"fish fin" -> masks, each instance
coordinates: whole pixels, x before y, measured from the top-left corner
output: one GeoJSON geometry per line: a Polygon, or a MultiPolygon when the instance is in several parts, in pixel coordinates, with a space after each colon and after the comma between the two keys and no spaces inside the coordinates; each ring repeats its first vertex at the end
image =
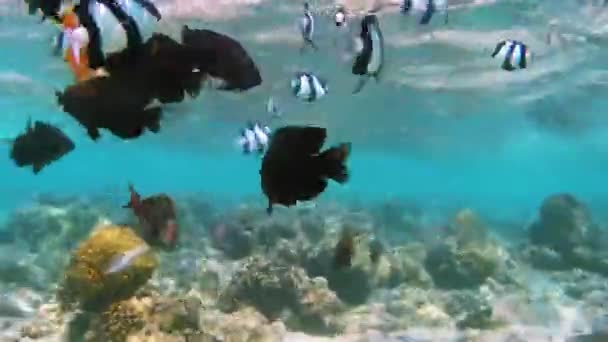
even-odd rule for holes
{"type": "Polygon", "coordinates": [[[332,147],[326,150],[319,155],[324,173],[327,177],[332,179],[341,184],[346,183],[349,177],[349,174],[345,163],[351,152],[351,143],[343,143],[338,146],[332,147]]]}
{"type": "Polygon", "coordinates": [[[36,176],[44,167],[44,165],[42,164],[35,164],[32,166],[33,172],[36,176]]]}
{"type": "Polygon", "coordinates": [[[160,130],[161,126],[160,127],[160,122],[162,115],[162,108],[160,107],[154,107],[145,110],[145,113],[149,118],[146,123],[146,127],[152,132],[157,134],[160,130]]]}
{"type": "Polygon", "coordinates": [[[62,92],[58,90],[56,90],[55,93],[56,98],[59,105],[63,105],[63,101],[64,97],[62,92]]]}
{"type": "Polygon", "coordinates": [[[314,41],[312,40],[308,40],[308,44],[316,51],[318,51],[318,47],[314,41]]]}
{"type": "Polygon", "coordinates": [[[369,78],[369,76],[364,76],[360,78],[352,93],[352,94],[356,94],[360,92],[363,89],[367,82],[369,78]]]}
{"type": "Polygon", "coordinates": [[[140,1],[142,0],[136,1],[136,2],[158,21],[162,20],[162,15],[158,9],[152,2],[148,1],[140,1]]]}
{"type": "Polygon", "coordinates": [[[382,79],[382,75],[380,71],[379,71],[372,76],[376,82],[377,83],[379,83],[382,79]]]}
{"type": "Polygon", "coordinates": [[[491,52],[491,57],[494,58],[499,53],[502,48],[506,43],[505,41],[500,41],[495,47],[492,53],[491,52]]]}
{"type": "Polygon", "coordinates": [[[268,203],[268,207],[267,205],[266,211],[269,216],[272,215],[273,209],[273,204],[269,199],[268,203]]]}
{"type": "Polygon", "coordinates": [[[309,39],[304,39],[304,40],[300,49],[300,54],[303,54],[305,51],[307,47],[311,47],[313,50],[318,51],[318,47],[314,42],[313,40],[309,39]]]}
{"type": "Polygon", "coordinates": [[[100,133],[98,128],[96,127],[87,127],[87,133],[89,136],[93,141],[97,141],[100,137],[100,133]]]}
{"type": "Polygon", "coordinates": [[[128,187],[130,195],[130,198],[128,203],[122,206],[122,208],[134,208],[138,206],[140,202],[140,196],[136,190],[135,191],[134,185],[130,182],[129,181],[128,187]]]}

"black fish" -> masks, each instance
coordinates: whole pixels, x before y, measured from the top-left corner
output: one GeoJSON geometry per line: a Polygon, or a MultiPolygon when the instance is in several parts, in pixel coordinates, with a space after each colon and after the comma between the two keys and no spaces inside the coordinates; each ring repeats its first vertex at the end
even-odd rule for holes
{"type": "Polygon", "coordinates": [[[56,92],[58,103],[69,114],[85,127],[91,139],[96,140],[100,137],[99,129],[104,128],[109,130],[115,135],[123,139],[131,139],[141,136],[146,128],[156,134],[160,129],[161,107],[146,109],[151,98],[145,85],[142,85],[138,79],[132,79],[121,77],[98,77],[67,87],[64,92],[56,92]]]}
{"type": "Polygon", "coordinates": [[[51,18],[59,22],[58,14],[61,7],[61,0],[24,0],[28,6],[28,15],[34,15],[39,10],[41,11],[43,16],[42,18],[43,22],[46,18],[51,18]]]}
{"type": "Polygon", "coordinates": [[[112,77],[119,77],[139,80],[138,85],[146,88],[140,90],[157,99],[162,103],[175,103],[183,101],[186,93],[195,98],[200,93],[202,81],[206,76],[205,67],[214,63],[214,56],[181,44],[170,37],[159,33],[154,33],[142,47],[137,57],[135,64],[131,63],[131,55],[127,49],[107,55],[106,68],[112,77]]]}
{"type": "Polygon", "coordinates": [[[293,206],[298,201],[312,200],[325,190],[328,178],[332,179],[341,184],[347,182],[349,174],[347,168],[344,164],[350,154],[351,148],[351,143],[343,143],[322,152],[320,150],[326,138],[326,129],[321,127],[301,126],[286,126],[277,130],[272,137],[267,151],[263,158],[260,172],[262,189],[268,200],[267,212],[271,215],[273,204],[281,204],[287,206],[293,206]]]}
{"type": "Polygon", "coordinates": [[[361,76],[359,81],[352,93],[359,93],[365,85],[368,79],[372,77],[378,82],[384,62],[384,44],[383,37],[376,14],[368,14],[363,19],[361,23],[361,30],[358,38],[362,48],[357,54],[352,67],[352,74],[361,76]]]}
{"type": "Polygon", "coordinates": [[[219,87],[220,90],[235,91],[245,91],[261,84],[262,80],[258,67],[250,56],[240,43],[234,39],[226,35],[209,30],[190,29],[187,25],[184,25],[181,33],[182,44],[194,49],[196,55],[202,58],[199,64],[203,70],[211,76],[220,79],[224,85],[219,87]]]}
{"type": "Polygon", "coordinates": [[[33,127],[30,119],[28,122],[26,131],[14,139],[10,153],[10,157],[18,167],[32,166],[33,173],[37,174],[46,166],[58,160],[72,151],[75,147],[73,141],[58,128],[43,122],[35,121],[33,127]]]}

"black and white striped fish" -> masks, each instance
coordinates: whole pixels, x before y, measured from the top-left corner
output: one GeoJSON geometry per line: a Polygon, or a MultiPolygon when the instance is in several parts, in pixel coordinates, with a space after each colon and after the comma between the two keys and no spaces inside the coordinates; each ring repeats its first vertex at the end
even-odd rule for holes
{"type": "Polygon", "coordinates": [[[527,68],[532,56],[527,46],[521,42],[516,40],[503,40],[497,44],[491,56],[492,58],[499,57],[502,59],[502,63],[501,68],[507,71],[513,71],[517,69],[523,69],[527,68]]]}
{"type": "Polygon", "coordinates": [[[334,21],[336,26],[338,27],[342,27],[347,25],[347,14],[345,9],[344,6],[340,5],[336,10],[335,14],[334,15],[334,21]]]}
{"type": "Polygon", "coordinates": [[[313,40],[315,29],[315,21],[309,6],[308,2],[304,2],[304,12],[298,23],[303,42],[300,52],[303,53],[307,46],[311,47],[315,50],[319,50],[313,40]]]}
{"type": "Polygon", "coordinates": [[[237,144],[241,147],[244,154],[250,154],[255,151],[262,155],[268,146],[271,130],[268,126],[264,126],[257,122],[249,122],[246,128],[242,129],[240,135],[237,140],[237,144]]]}
{"type": "Polygon", "coordinates": [[[368,78],[372,77],[378,81],[384,64],[384,41],[377,17],[373,14],[367,14],[362,20],[360,33],[356,40],[356,54],[352,69],[352,74],[362,76],[352,93],[356,93],[360,92],[367,82],[368,78]]]}
{"type": "Polygon", "coordinates": [[[322,79],[311,73],[305,72],[298,72],[292,80],[291,82],[291,86],[293,94],[300,99],[308,102],[312,102],[317,100],[324,96],[328,93],[328,86],[326,81],[322,79]]]}
{"type": "Polygon", "coordinates": [[[445,23],[448,24],[448,0],[403,0],[401,7],[401,14],[413,14],[417,17],[418,24],[423,25],[429,24],[433,16],[438,12],[443,11],[445,16],[445,23]]]}

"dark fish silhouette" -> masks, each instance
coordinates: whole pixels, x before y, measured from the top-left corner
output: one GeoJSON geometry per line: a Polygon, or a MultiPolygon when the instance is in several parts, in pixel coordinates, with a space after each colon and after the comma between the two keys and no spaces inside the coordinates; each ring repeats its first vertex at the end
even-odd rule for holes
{"type": "Polygon", "coordinates": [[[325,190],[329,178],[339,183],[345,183],[348,179],[348,170],[344,164],[350,153],[351,143],[344,143],[321,152],[319,152],[326,138],[326,129],[321,127],[301,126],[286,126],[279,129],[273,134],[267,151],[263,158],[260,172],[262,189],[268,200],[267,212],[271,215],[273,204],[279,204],[292,207],[298,201],[312,200],[325,190]]]}
{"type": "Polygon", "coordinates": [[[141,226],[141,230],[142,236],[147,243],[151,245],[171,249],[176,246],[178,235],[178,229],[175,205],[172,199],[167,194],[158,194],[142,199],[131,184],[129,184],[130,200],[123,208],[131,208],[138,219],[141,226]]]}
{"type": "Polygon", "coordinates": [[[13,140],[10,153],[10,157],[18,167],[32,166],[33,173],[37,174],[46,166],[58,160],[70,152],[75,148],[73,141],[58,128],[43,122],[35,121],[33,127],[30,119],[28,121],[26,131],[13,140]]]}
{"type": "Polygon", "coordinates": [[[220,79],[223,84],[217,88],[221,90],[236,91],[244,91],[260,85],[263,82],[258,68],[251,57],[239,42],[229,36],[209,30],[190,29],[187,25],[183,25],[181,35],[182,43],[187,46],[195,50],[196,55],[204,57],[199,64],[206,73],[214,78],[220,79]],[[211,56],[211,63],[208,62],[211,56]]]}
{"type": "Polygon", "coordinates": [[[116,136],[125,139],[132,139],[141,136],[146,129],[156,133],[160,131],[161,107],[145,108],[151,102],[151,97],[146,86],[141,84],[141,80],[125,77],[97,77],[67,87],[64,92],[56,92],[58,103],[64,110],[86,128],[91,139],[96,140],[100,137],[99,128],[106,128],[116,136]]]}
{"type": "Polygon", "coordinates": [[[28,6],[28,15],[34,15],[39,9],[42,13],[42,22],[47,18],[51,18],[55,20],[59,20],[58,14],[60,10],[61,6],[61,0],[25,0],[25,2],[28,6]]]}
{"type": "Polygon", "coordinates": [[[112,77],[119,77],[139,80],[138,86],[141,87],[140,91],[148,94],[152,98],[156,98],[162,103],[175,103],[183,101],[186,93],[195,98],[200,92],[203,80],[206,76],[205,67],[214,63],[215,56],[185,46],[163,34],[155,33],[145,42],[140,51],[135,63],[131,63],[131,53],[126,49],[115,53],[109,54],[106,60],[106,69],[112,77]]]}

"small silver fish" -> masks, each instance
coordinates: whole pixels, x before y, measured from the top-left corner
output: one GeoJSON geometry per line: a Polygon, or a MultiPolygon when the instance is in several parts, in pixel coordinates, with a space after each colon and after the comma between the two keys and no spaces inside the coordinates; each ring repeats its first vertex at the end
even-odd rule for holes
{"type": "Polygon", "coordinates": [[[109,274],[113,273],[120,272],[132,265],[135,259],[147,252],[151,248],[146,244],[142,244],[126,252],[117,255],[113,257],[109,265],[104,274],[109,274]]]}

